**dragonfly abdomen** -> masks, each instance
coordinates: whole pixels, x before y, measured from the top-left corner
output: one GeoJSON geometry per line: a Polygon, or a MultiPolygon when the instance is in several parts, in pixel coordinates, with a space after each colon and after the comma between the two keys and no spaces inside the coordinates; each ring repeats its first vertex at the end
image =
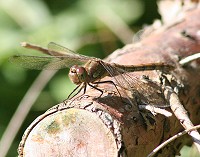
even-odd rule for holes
{"type": "Polygon", "coordinates": [[[129,72],[140,71],[155,70],[168,71],[172,70],[174,67],[171,65],[164,63],[152,63],[148,64],[132,65],[121,65],[114,63],[113,62],[114,66],[115,66],[119,68],[124,70],[125,71],[129,72]]]}

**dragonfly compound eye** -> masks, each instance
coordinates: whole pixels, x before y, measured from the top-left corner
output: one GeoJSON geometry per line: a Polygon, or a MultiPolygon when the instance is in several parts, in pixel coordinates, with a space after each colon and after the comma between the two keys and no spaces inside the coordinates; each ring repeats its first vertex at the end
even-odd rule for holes
{"type": "Polygon", "coordinates": [[[75,65],[71,67],[68,75],[69,75],[70,80],[75,84],[79,85],[80,83],[81,85],[81,80],[80,82],[79,78],[77,74],[77,70],[78,66],[76,65],[75,65]]]}
{"type": "Polygon", "coordinates": [[[78,65],[75,65],[70,68],[70,73],[75,73],[73,74],[77,73],[77,71],[78,65]]]}
{"type": "Polygon", "coordinates": [[[84,67],[81,67],[77,65],[75,65],[70,68],[69,77],[71,81],[75,84],[78,84],[76,85],[83,83],[81,82],[86,82],[87,74],[87,73],[84,67]]]}
{"type": "Polygon", "coordinates": [[[79,78],[80,82],[86,82],[87,77],[87,73],[84,67],[77,67],[76,70],[77,75],[79,78]]]}

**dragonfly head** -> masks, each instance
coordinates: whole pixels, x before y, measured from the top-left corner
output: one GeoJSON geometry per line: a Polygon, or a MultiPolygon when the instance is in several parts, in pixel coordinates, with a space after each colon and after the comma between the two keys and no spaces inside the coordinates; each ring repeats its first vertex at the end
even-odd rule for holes
{"type": "Polygon", "coordinates": [[[70,79],[73,83],[78,85],[82,83],[83,82],[87,82],[87,78],[88,78],[87,72],[84,67],[78,66],[79,65],[75,65],[70,68],[69,77],[70,79]]]}

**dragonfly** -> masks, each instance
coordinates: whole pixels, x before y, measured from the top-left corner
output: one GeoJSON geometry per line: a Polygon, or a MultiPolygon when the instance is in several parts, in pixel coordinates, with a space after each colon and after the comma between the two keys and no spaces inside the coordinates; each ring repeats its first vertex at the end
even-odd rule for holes
{"type": "Polygon", "coordinates": [[[69,77],[72,82],[77,85],[77,86],[68,97],[69,99],[76,90],[77,92],[73,97],[79,93],[83,88],[84,90],[83,94],[85,94],[87,85],[88,85],[97,90],[101,92],[101,95],[98,97],[102,97],[103,91],[95,86],[94,84],[106,83],[110,83],[114,85],[118,92],[121,97],[119,90],[118,91],[117,86],[123,89],[127,89],[134,92],[134,90],[131,86],[131,80],[137,85],[137,79],[127,74],[128,72],[141,71],[152,70],[156,70],[169,71],[173,69],[172,65],[164,63],[154,63],[135,65],[123,65],[115,63],[109,63],[98,58],[92,57],[87,56],[79,54],[67,48],[57,44],[53,42],[50,42],[47,49],[39,46],[26,43],[22,46],[29,48],[41,51],[49,56],[39,56],[19,55],[15,55],[10,58],[10,61],[19,65],[25,68],[41,70],[45,69],[46,70],[53,70],[66,68],[70,68],[69,73],[69,77]],[[110,80],[106,81],[99,81],[106,76],[114,77],[115,82],[110,80]]]}

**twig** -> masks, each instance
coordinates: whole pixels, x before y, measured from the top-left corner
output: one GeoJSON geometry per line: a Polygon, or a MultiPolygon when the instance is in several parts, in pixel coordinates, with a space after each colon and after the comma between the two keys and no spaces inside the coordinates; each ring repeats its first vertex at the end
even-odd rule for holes
{"type": "Polygon", "coordinates": [[[167,117],[173,116],[172,115],[172,113],[164,109],[156,107],[149,105],[139,105],[139,109],[144,109],[148,110],[154,115],[156,115],[158,113],[163,115],[167,117]]]}
{"type": "Polygon", "coordinates": [[[36,50],[48,55],[52,55],[49,53],[49,50],[40,46],[34,45],[26,42],[22,42],[21,45],[23,47],[36,50]]]}
{"type": "MultiPolygon", "coordinates": [[[[176,93],[169,87],[169,89],[166,88],[166,89],[164,93],[167,100],[168,98],[168,100],[170,104],[171,109],[177,118],[180,122],[182,126],[186,129],[190,129],[194,127],[194,126],[189,118],[187,114],[187,112],[181,103],[176,93]]],[[[194,130],[188,134],[193,138],[194,142],[195,145],[199,152],[200,152],[200,135],[197,130],[194,130]]]]}
{"type": "Polygon", "coordinates": [[[188,64],[188,63],[197,59],[200,58],[200,53],[195,53],[197,54],[191,55],[179,61],[180,64],[183,65],[188,64]]]}
{"type": "Polygon", "coordinates": [[[152,151],[147,157],[152,157],[154,155],[161,149],[171,142],[180,137],[184,135],[189,132],[194,131],[192,130],[196,130],[200,128],[200,125],[196,125],[198,126],[195,126],[189,129],[183,131],[173,136],[161,144],[152,151]]]}

